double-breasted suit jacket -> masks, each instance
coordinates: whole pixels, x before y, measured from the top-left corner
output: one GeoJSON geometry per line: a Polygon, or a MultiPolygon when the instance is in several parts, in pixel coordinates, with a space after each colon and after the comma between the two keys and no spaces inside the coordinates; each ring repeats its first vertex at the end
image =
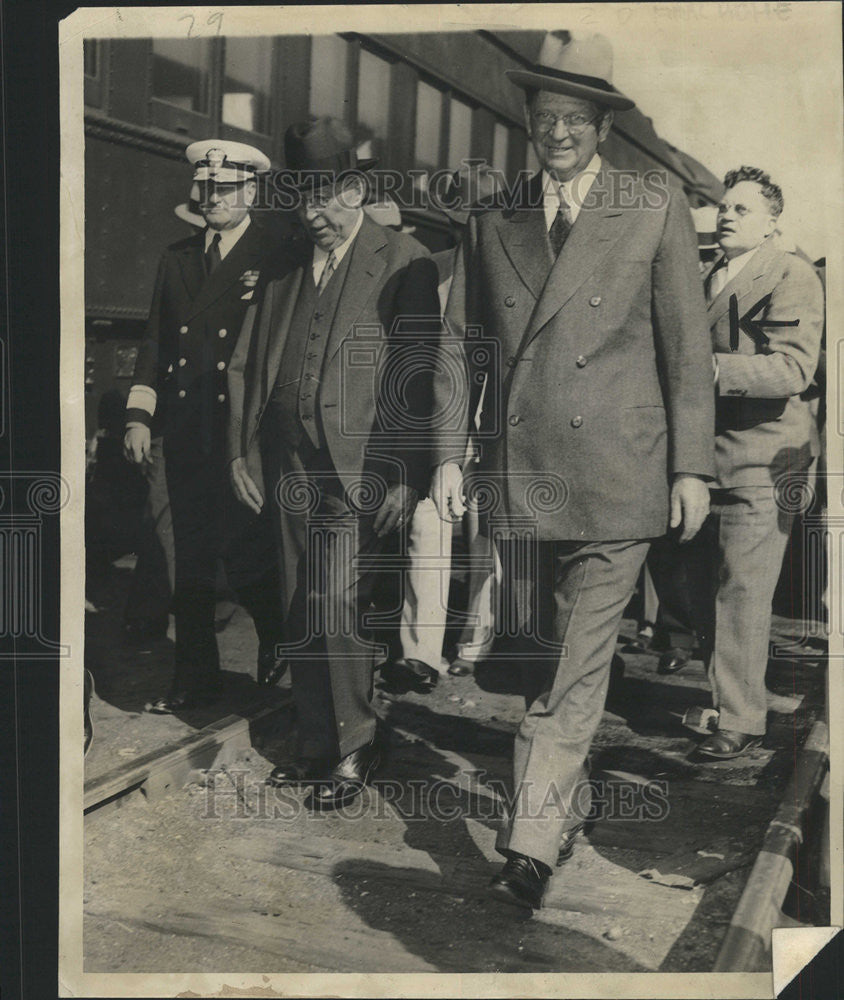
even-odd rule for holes
{"type": "MultiPolygon", "coordinates": [[[[806,261],[765,241],[733,280],[727,283],[709,305],[708,314],[719,371],[716,410],[716,459],[718,482],[721,487],[768,486],[784,472],[804,470],[812,462],[812,414],[809,401],[800,398],[810,385],[818,364],[824,316],[823,287],[813,267],[806,261]]],[[[724,260],[716,258],[706,279],[724,260]]]]}
{"type": "Polygon", "coordinates": [[[490,348],[486,355],[501,357],[497,370],[488,370],[481,436],[480,476],[491,476],[501,492],[506,516],[535,518],[539,539],[576,541],[642,539],[663,535],[668,525],[669,477],[676,472],[712,477],[714,419],[711,350],[691,216],[682,191],[625,173],[625,187],[613,184],[613,168],[604,161],[556,262],[550,258],[539,174],[515,198],[514,207],[489,209],[471,218],[458,261],[446,317],[459,328],[479,327],[490,348]],[[548,489],[531,494],[531,482],[549,476],[548,489]]]}
{"type": "MultiPolygon", "coordinates": [[[[365,217],[348,255],[348,267],[331,281],[344,281],[332,316],[314,316],[324,329],[324,350],[316,409],[334,467],[347,490],[370,472],[392,482],[405,481],[426,496],[435,459],[430,442],[430,423],[437,406],[438,383],[435,357],[440,341],[441,324],[437,290],[437,270],[424,247],[411,237],[382,227],[365,217]]],[[[277,379],[288,333],[302,282],[312,280],[313,245],[304,238],[289,250],[281,270],[266,284],[254,306],[249,309],[227,376],[232,404],[227,443],[229,460],[245,456],[247,469],[266,497],[275,486],[276,470],[262,468],[259,427],[277,379]]]]}
{"type": "Polygon", "coordinates": [[[147,327],[138,352],[133,383],[155,389],[157,397],[153,418],[143,409],[127,410],[127,420],[151,424],[153,434],[162,434],[166,458],[190,463],[213,456],[221,465],[224,460],[224,442],[228,408],[227,370],[245,313],[255,293],[255,280],[277,248],[277,240],[254,220],[212,274],[207,275],[204,260],[204,232],[170,245],[161,258],[147,327]]]}

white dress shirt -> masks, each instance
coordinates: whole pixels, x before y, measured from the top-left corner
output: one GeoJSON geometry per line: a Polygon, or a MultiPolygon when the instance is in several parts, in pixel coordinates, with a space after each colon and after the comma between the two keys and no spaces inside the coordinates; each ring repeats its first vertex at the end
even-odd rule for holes
{"type": "Polygon", "coordinates": [[[547,229],[549,230],[561,205],[560,192],[568,206],[572,224],[576,221],[582,206],[601,168],[601,157],[596,153],[583,170],[567,181],[557,181],[546,170],[542,170],[543,204],[547,229]]]}
{"type": "Polygon", "coordinates": [[[759,246],[727,260],[712,273],[709,285],[709,298],[711,302],[730,281],[734,280],[758,250],[759,246]]]}
{"type": "Polygon", "coordinates": [[[334,258],[334,269],[336,270],[351,246],[361,227],[364,216],[363,210],[359,210],[358,217],[353,229],[345,241],[331,251],[327,251],[318,246],[314,246],[312,269],[314,283],[317,287],[327,262],[329,255],[333,252],[334,258]]]}

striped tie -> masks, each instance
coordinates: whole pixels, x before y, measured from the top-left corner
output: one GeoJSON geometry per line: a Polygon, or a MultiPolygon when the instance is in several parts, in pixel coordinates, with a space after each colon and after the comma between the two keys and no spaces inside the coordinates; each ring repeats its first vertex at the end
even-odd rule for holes
{"type": "Polygon", "coordinates": [[[336,258],[333,250],[329,255],[324,267],[318,283],[316,287],[316,292],[317,296],[321,295],[333,274],[336,268],[336,258]]]}

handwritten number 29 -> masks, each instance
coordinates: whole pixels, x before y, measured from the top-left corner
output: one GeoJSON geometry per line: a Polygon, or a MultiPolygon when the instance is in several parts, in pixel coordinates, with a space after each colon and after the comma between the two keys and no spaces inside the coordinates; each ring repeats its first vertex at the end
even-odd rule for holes
{"type": "MultiPolygon", "coordinates": [[[[222,10],[209,15],[205,24],[208,26],[216,25],[216,34],[220,36],[224,14],[222,10]]],[[[189,20],[187,35],[189,39],[193,37],[193,31],[195,26],[196,18],[193,14],[188,13],[179,18],[180,21],[185,20],[189,20]]]]}

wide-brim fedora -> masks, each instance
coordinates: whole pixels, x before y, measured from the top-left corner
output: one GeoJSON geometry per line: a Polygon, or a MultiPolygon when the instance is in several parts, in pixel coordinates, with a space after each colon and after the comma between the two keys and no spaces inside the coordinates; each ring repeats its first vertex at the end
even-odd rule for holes
{"type": "Polygon", "coordinates": [[[328,116],[311,117],[308,121],[291,125],[286,132],[284,141],[286,174],[292,176],[297,187],[306,187],[335,181],[358,172],[368,171],[378,163],[377,158],[358,158],[351,133],[342,121],[328,116]]]}
{"type": "Polygon", "coordinates": [[[544,38],[537,61],[531,69],[505,71],[509,79],[519,87],[529,90],[541,90],[564,94],[586,100],[617,110],[629,110],[635,107],[635,103],[617,90],[612,83],[613,56],[611,45],[604,35],[596,34],[579,34],[563,30],[548,33],[544,38]]]}

